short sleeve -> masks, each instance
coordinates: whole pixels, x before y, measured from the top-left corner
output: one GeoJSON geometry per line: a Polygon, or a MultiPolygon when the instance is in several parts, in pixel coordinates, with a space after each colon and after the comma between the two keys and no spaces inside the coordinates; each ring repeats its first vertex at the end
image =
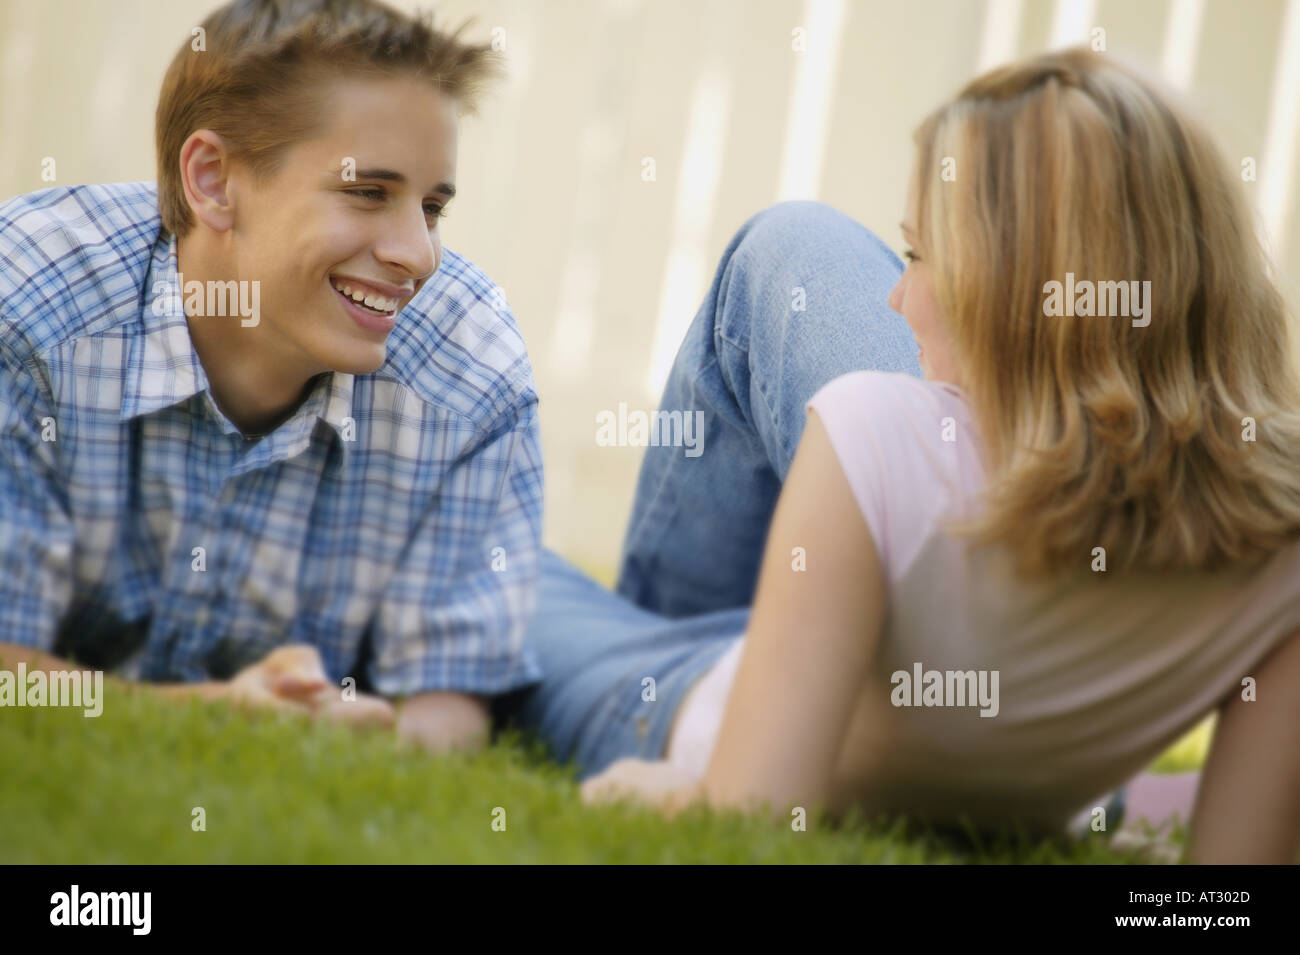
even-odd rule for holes
{"type": "Polygon", "coordinates": [[[863,371],[850,373],[825,384],[808,402],[805,409],[816,412],[824,427],[890,579],[897,580],[941,522],[957,496],[965,497],[978,480],[977,451],[964,397],[954,387],[895,373],[863,371]]]}

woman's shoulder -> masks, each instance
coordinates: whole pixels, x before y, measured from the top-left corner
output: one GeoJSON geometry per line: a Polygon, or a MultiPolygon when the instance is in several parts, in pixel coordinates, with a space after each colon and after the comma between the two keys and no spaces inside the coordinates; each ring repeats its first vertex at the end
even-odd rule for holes
{"type": "Polygon", "coordinates": [[[808,402],[808,408],[817,412],[829,429],[843,429],[863,438],[876,437],[898,452],[913,447],[919,454],[938,441],[939,450],[950,450],[953,445],[970,443],[974,435],[969,406],[964,392],[955,384],[918,378],[902,373],[871,371],[855,371],[833,379],[816,392],[808,402]]]}
{"type": "Polygon", "coordinates": [[[922,379],[905,373],[865,370],[850,372],[831,380],[815,393],[809,402],[831,406],[842,406],[866,415],[882,415],[891,412],[923,412],[941,409],[954,409],[968,415],[967,396],[957,385],[948,382],[922,379]]]}
{"type": "Polygon", "coordinates": [[[969,501],[982,482],[978,445],[963,392],[951,384],[918,379],[905,374],[865,371],[846,374],[827,383],[808,401],[807,408],[817,415],[888,568],[894,576],[937,528],[943,516],[969,501]]]}

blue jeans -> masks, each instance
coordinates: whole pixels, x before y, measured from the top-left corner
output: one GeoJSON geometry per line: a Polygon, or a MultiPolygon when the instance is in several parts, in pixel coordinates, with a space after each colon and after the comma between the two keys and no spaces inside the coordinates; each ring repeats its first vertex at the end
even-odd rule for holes
{"type": "Polygon", "coordinates": [[[701,454],[689,457],[683,447],[648,446],[640,472],[615,595],[551,552],[543,554],[538,609],[527,637],[537,651],[544,676],[540,684],[495,701],[497,721],[537,732],[560,762],[574,761],[582,779],[621,757],[662,758],[681,697],[745,631],[770,519],[805,423],[805,403],[821,386],[846,373],[866,369],[920,374],[916,345],[904,321],[886,302],[903,264],[879,238],[845,215],[817,202],[786,202],[760,212],[743,225],[724,251],[712,284],[676,356],[660,405],[662,411],[703,412],[701,454]]]}

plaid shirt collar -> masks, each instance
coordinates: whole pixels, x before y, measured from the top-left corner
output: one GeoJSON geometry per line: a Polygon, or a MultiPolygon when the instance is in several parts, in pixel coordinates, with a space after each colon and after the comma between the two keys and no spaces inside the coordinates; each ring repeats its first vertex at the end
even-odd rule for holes
{"type": "MultiPolygon", "coordinates": [[[[140,320],[145,334],[133,337],[122,391],[121,420],[127,420],[178,404],[200,393],[208,410],[226,434],[239,434],[239,430],[219,409],[212,397],[209,381],[192,342],[179,288],[177,238],[163,229],[156,242],[140,301],[140,320]]],[[[353,409],[353,374],[329,372],[321,376],[298,411],[272,434],[277,437],[286,431],[286,444],[296,447],[307,445],[317,419],[325,421],[337,433],[344,456],[348,442],[344,430],[353,409]]]]}

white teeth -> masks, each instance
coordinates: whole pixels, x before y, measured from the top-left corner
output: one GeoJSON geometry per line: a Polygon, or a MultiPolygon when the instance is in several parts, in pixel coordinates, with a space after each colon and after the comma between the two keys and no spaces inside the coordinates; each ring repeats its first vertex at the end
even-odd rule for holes
{"type": "Polygon", "coordinates": [[[396,308],[397,300],[358,289],[354,291],[350,285],[340,285],[332,281],[333,287],[355,302],[363,304],[377,311],[391,312],[396,308]]]}

